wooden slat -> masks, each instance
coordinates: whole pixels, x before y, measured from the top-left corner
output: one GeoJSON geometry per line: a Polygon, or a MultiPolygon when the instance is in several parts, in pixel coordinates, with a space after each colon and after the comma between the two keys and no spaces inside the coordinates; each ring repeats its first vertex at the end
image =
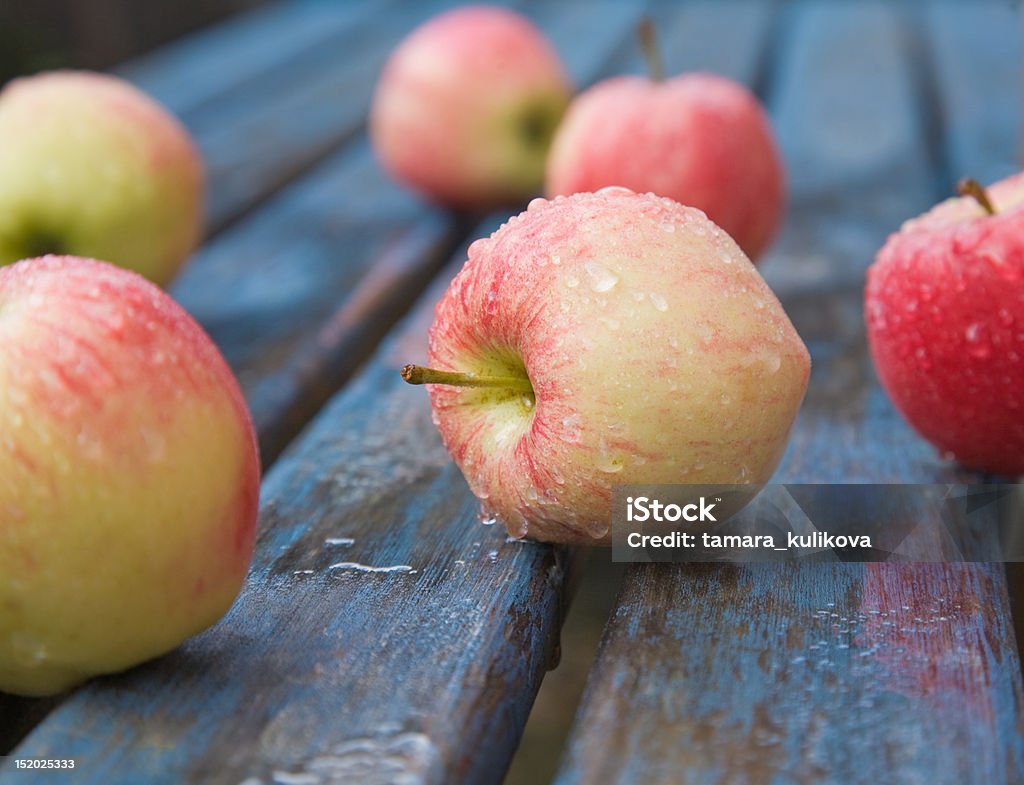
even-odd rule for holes
{"type": "Polygon", "coordinates": [[[1020,170],[1024,159],[1021,134],[1021,105],[1024,95],[1021,48],[1024,37],[1024,18],[1019,5],[999,2],[982,2],[969,4],[931,4],[919,9],[912,22],[926,41],[926,52],[935,71],[936,95],[948,138],[945,158],[951,177],[944,187],[951,189],[956,179],[969,175],[987,184],[1020,170]]]}
{"type": "MultiPolygon", "coordinates": [[[[336,33],[294,54],[277,68],[272,59],[263,70],[213,97],[182,109],[181,117],[194,136],[208,167],[207,230],[214,234],[291,181],[306,172],[353,137],[362,129],[378,73],[392,47],[412,28],[443,5],[437,0],[414,4],[388,4],[375,13],[353,19],[345,4],[330,4],[331,18],[340,17],[336,33]]],[[[321,6],[300,3],[289,7],[292,14],[300,16],[321,6]]]]}
{"type": "MultiPolygon", "coordinates": [[[[18,755],[59,747],[79,759],[80,781],[101,783],[226,782],[317,782],[313,773],[342,768],[357,783],[368,753],[376,766],[391,765],[410,774],[409,782],[499,782],[554,649],[570,564],[555,547],[506,542],[502,533],[476,524],[476,504],[440,446],[423,393],[398,381],[398,364],[422,358],[425,330],[445,280],[443,276],[402,331],[353,384],[331,402],[265,480],[258,556],[244,594],[224,622],[167,657],[122,676],[99,680],[76,693],[18,748],[18,755]],[[416,572],[366,573],[327,569],[340,560],[378,566],[410,565],[416,572]],[[352,537],[353,545],[327,543],[335,537],[352,537]]],[[[299,318],[298,303],[310,304],[307,282],[330,277],[330,237],[359,242],[359,226],[333,216],[341,185],[374,191],[349,200],[339,214],[360,217],[365,234],[381,235],[380,223],[402,220],[406,196],[391,192],[355,147],[279,197],[273,221],[252,217],[211,244],[209,261],[194,268],[185,303],[200,316],[239,366],[248,361],[244,338],[260,321],[299,318]],[[266,275],[279,290],[236,276],[246,263],[279,265],[266,275]],[[292,242],[308,247],[290,256],[292,242]]],[[[586,17],[547,4],[533,13],[566,54],[568,69],[580,83],[592,80],[638,17],[638,7],[618,2],[593,6],[586,17]]],[[[412,233],[385,247],[381,259],[405,245],[429,256],[430,232],[414,221],[412,233]]],[[[330,334],[346,322],[344,304],[318,335],[330,334]]],[[[256,374],[246,393],[255,401],[268,376],[256,374]]]]}
{"type": "Polygon", "coordinates": [[[304,398],[313,387],[333,391],[367,355],[397,309],[407,307],[422,289],[423,280],[437,271],[439,253],[444,259],[459,240],[461,226],[455,217],[426,206],[380,172],[364,140],[339,153],[234,228],[212,240],[169,291],[206,328],[236,372],[257,424],[265,464],[270,462],[323,401],[304,398]],[[345,333],[322,332],[337,308],[356,308],[362,320],[345,333]],[[343,351],[349,354],[337,365],[328,364],[343,351]],[[389,278],[382,291],[382,272],[389,278]]]}
{"type": "Polygon", "coordinates": [[[178,115],[185,115],[204,103],[219,99],[240,86],[265,77],[270,72],[295,68],[309,52],[326,46],[337,46],[357,25],[364,24],[367,15],[381,11],[377,4],[359,0],[338,4],[314,0],[280,0],[226,20],[134,60],[114,70],[116,74],[131,81],[178,115]]]}
{"type": "MultiPolygon", "coordinates": [[[[882,782],[1009,783],[1024,778],[1020,665],[1009,617],[1004,574],[1000,565],[842,565],[638,566],[631,568],[616,611],[609,621],[558,784],[607,783],[877,783],[882,782]]],[[[779,47],[780,71],[770,85],[776,122],[784,144],[794,190],[788,230],[764,269],[811,350],[814,365],[810,391],[778,479],[782,481],[941,481],[964,474],[944,463],[898,417],[877,385],[865,347],[860,298],[864,270],[888,232],[936,198],[925,138],[906,55],[906,34],[882,3],[792,6],[795,26],[779,47]]]]}

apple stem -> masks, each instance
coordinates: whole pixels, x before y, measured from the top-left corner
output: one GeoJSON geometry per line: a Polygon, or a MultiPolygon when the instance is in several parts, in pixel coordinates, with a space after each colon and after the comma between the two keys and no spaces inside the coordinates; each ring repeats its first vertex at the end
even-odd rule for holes
{"type": "Polygon", "coordinates": [[[653,22],[649,17],[644,17],[637,26],[637,33],[646,63],[649,75],[652,81],[657,82],[665,81],[665,71],[659,47],[653,22]]]}
{"type": "Polygon", "coordinates": [[[407,364],[401,370],[401,376],[407,383],[415,385],[430,384],[438,384],[465,387],[489,387],[509,389],[525,393],[534,393],[529,378],[517,376],[482,376],[472,373],[451,372],[434,369],[412,364],[407,364]]]}
{"type": "Polygon", "coordinates": [[[957,185],[957,192],[962,196],[969,196],[975,199],[988,215],[995,215],[997,211],[993,205],[989,197],[986,189],[976,180],[972,178],[962,178],[957,185]]]}

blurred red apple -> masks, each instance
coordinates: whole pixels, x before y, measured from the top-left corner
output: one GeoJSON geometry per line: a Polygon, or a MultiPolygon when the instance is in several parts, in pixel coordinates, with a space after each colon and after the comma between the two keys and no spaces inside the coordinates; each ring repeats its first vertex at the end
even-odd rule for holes
{"type": "Polygon", "coordinates": [[[654,65],[655,78],[623,76],[603,81],[583,92],[572,103],[553,141],[546,172],[547,196],[564,195],[618,185],[640,192],[652,192],[703,210],[712,221],[729,233],[751,259],[756,261],[770,243],[782,218],[785,199],[784,170],[767,116],[754,95],[738,83],[714,74],[692,73],[661,80],[658,65],[654,65]]]}
{"type": "Polygon", "coordinates": [[[868,273],[865,306],[871,352],[882,384],[898,409],[923,437],[965,466],[1011,476],[1024,473],[1024,174],[1018,174],[991,187],[987,192],[971,180],[961,184],[962,192],[976,195],[950,199],[906,224],[888,239],[868,273]]]}
{"type": "Polygon", "coordinates": [[[232,373],[207,335],[168,295],[136,274],[103,263],[72,258],[47,257],[0,268],[0,690],[33,695],[59,692],[95,674],[117,671],[167,651],[215,622],[231,605],[245,577],[252,552],[258,500],[259,466],[251,419],[232,373]]]}
{"type": "Polygon", "coordinates": [[[370,114],[370,136],[379,159],[394,178],[434,200],[455,208],[482,210],[523,200],[541,189],[550,139],[569,101],[570,88],[562,66],[550,43],[528,19],[507,9],[485,6],[468,6],[449,11],[428,21],[403,40],[388,60],[377,87],[370,114]]]}

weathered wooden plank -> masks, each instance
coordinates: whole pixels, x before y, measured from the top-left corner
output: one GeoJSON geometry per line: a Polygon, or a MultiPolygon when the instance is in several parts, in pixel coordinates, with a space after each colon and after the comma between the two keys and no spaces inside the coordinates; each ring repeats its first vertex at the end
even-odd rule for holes
{"type": "Polygon", "coordinates": [[[1021,102],[1024,96],[1021,74],[1022,63],[1021,46],[1024,20],[1019,5],[996,2],[981,2],[968,5],[942,3],[915,8],[914,26],[925,39],[925,51],[934,70],[936,96],[947,138],[945,160],[950,176],[944,187],[950,190],[958,177],[971,176],[987,184],[1020,170],[1024,156],[1021,135],[1021,102]]]}
{"type": "Polygon", "coordinates": [[[387,10],[362,0],[338,4],[314,0],[288,0],[268,4],[195,33],[114,69],[115,73],[131,81],[177,114],[184,115],[207,101],[215,100],[241,85],[266,76],[268,72],[297,67],[307,51],[327,45],[337,46],[347,32],[365,20],[366,15],[387,10]]]}
{"type": "Polygon", "coordinates": [[[310,367],[309,354],[315,350],[321,358],[347,349],[355,360],[364,358],[379,336],[369,319],[386,319],[390,310],[410,302],[422,288],[422,279],[437,270],[436,256],[423,252],[433,247],[447,255],[459,240],[458,219],[426,206],[381,173],[363,141],[339,153],[240,224],[212,240],[172,286],[170,293],[194,315],[212,336],[238,376],[257,424],[265,462],[269,462],[315,410],[306,405],[293,408],[306,387],[339,384],[355,365],[328,367],[321,361],[310,367]],[[343,333],[320,334],[336,308],[356,307],[353,303],[372,304],[372,309],[358,308],[365,322],[343,333]],[[368,278],[380,265],[391,274],[391,284],[380,292],[381,271],[368,278]]]}
{"type": "MultiPolygon", "coordinates": [[[[122,676],[99,680],[76,693],[18,748],[19,755],[57,747],[78,758],[83,782],[175,782],[306,781],[363,781],[369,766],[407,774],[413,782],[499,782],[555,644],[566,582],[562,551],[544,546],[507,542],[499,532],[475,525],[476,509],[463,480],[442,451],[430,420],[425,396],[398,381],[397,364],[422,357],[425,331],[440,289],[434,288],[403,331],[355,383],[337,396],[266,479],[258,556],[245,591],[225,622],[168,657],[122,676]],[[408,565],[416,572],[363,572],[329,566],[346,560],[378,567],[408,565]]],[[[245,357],[246,319],[279,322],[297,317],[309,294],[280,291],[309,265],[309,279],[319,282],[337,253],[338,238],[359,242],[360,231],[380,237],[411,198],[392,191],[355,146],[282,195],[275,221],[245,221],[210,245],[211,260],[195,267],[185,302],[235,355],[257,364],[263,358],[245,357]],[[333,218],[340,181],[365,196],[364,186],[377,189],[370,200],[353,197],[333,218]],[[290,240],[306,246],[311,225],[324,235],[309,263],[301,249],[289,256],[290,240]],[[247,282],[245,263],[263,264],[271,286],[247,282]]],[[[566,47],[569,70],[581,82],[588,81],[634,23],[638,8],[617,2],[599,6],[586,18],[573,18],[557,7],[538,8],[536,15],[559,45],[566,47]],[[577,35],[589,46],[571,46],[577,35]]],[[[414,219],[410,244],[421,255],[432,243],[414,219]]],[[[325,330],[345,321],[345,305],[325,330]]],[[[0,782],[15,775],[0,768],[0,782]]]]}
{"type": "MultiPolygon", "coordinates": [[[[390,4],[374,14],[368,14],[290,59],[286,66],[259,73],[215,97],[183,111],[181,117],[194,136],[208,166],[207,229],[214,234],[355,137],[363,125],[378,72],[394,44],[415,25],[438,10],[444,3],[433,1],[414,4],[390,4]]],[[[345,14],[345,4],[334,4],[335,14],[345,14]]],[[[299,5],[296,14],[308,9],[299,5]]]]}
{"type": "MultiPolygon", "coordinates": [[[[638,566],[631,568],[616,611],[610,619],[558,783],[859,783],[894,782],[1018,783],[1024,775],[1020,665],[1008,612],[1004,573],[1000,565],[844,565],[638,566]]],[[[860,302],[863,272],[887,233],[936,198],[920,114],[917,110],[903,33],[889,8],[875,4],[793,5],[795,26],[780,46],[780,72],[770,84],[774,113],[792,176],[793,197],[789,227],[764,269],[810,349],[814,365],[811,387],[778,479],[785,481],[941,481],[962,473],[946,464],[900,420],[877,385],[865,346],[860,302]]]]}
{"type": "MultiPolygon", "coordinates": [[[[924,40],[923,47],[934,67],[935,79],[934,90],[948,138],[943,162],[948,172],[944,187],[949,190],[957,178],[970,175],[986,183],[1000,179],[1024,166],[1024,139],[1022,135],[1021,100],[1023,100],[1021,40],[1024,22],[1019,6],[999,3],[980,3],[969,7],[952,4],[930,5],[919,11],[915,20],[924,40]]],[[[1024,563],[1006,564],[1008,587],[1016,638],[1019,644],[1024,638],[1024,563]]]]}

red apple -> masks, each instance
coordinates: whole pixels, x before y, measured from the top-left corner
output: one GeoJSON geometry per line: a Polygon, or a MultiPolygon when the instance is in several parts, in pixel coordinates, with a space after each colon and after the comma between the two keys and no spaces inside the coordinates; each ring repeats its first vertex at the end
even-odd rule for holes
{"type": "Polygon", "coordinates": [[[378,82],[370,117],[370,136],[381,164],[398,180],[438,202],[457,208],[481,210],[523,200],[541,189],[550,139],[569,101],[570,88],[562,66],[550,43],[528,19],[507,9],[485,6],[468,6],[442,13],[415,30],[394,50],[378,82]]]}
{"type": "Polygon", "coordinates": [[[778,463],[808,382],[809,354],[775,296],[735,242],[701,212],[665,198],[612,189],[533,203],[490,237],[472,244],[467,262],[438,305],[429,340],[429,368],[408,365],[402,372],[407,381],[428,384],[432,408],[444,442],[486,511],[503,521],[514,536],[557,542],[608,543],[613,483],[766,483],[778,463]]]}
{"type": "Polygon", "coordinates": [[[868,273],[865,304],[869,343],[880,380],[897,408],[923,437],[965,466],[1011,476],[1024,473],[1024,197],[1024,174],[1017,174],[985,190],[974,184],[961,185],[982,200],[966,196],[947,200],[920,217],[910,221],[888,239],[868,273]]]}
{"type": "Polygon", "coordinates": [[[730,234],[750,258],[756,260],[770,243],[781,221],[785,201],[784,170],[768,119],[755,96],[738,83],[714,74],[689,73],[662,81],[633,76],[614,77],[591,87],[574,100],[555,136],[547,164],[546,191],[549,196],[595,190],[616,184],[640,192],[650,191],[703,210],[709,218],[730,234]]]}
{"type": "Polygon", "coordinates": [[[177,119],[139,90],[115,76],[66,70],[13,80],[0,91],[0,265],[45,254],[68,254],[104,259],[133,270],[162,285],[170,281],[196,245],[201,234],[204,178],[203,163],[190,136],[177,119]]]}
{"type": "Polygon", "coordinates": [[[231,605],[246,575],[254,540],[259,481],[257,450],[248,411],[232,373],[207,335],[170,297],[140,276],[104,263],[73,258],[46,257],[0,268],[0,690],[35,695],[59,692],[95,674],[120,670],[166,651],[215,622],[231,605]]]}

